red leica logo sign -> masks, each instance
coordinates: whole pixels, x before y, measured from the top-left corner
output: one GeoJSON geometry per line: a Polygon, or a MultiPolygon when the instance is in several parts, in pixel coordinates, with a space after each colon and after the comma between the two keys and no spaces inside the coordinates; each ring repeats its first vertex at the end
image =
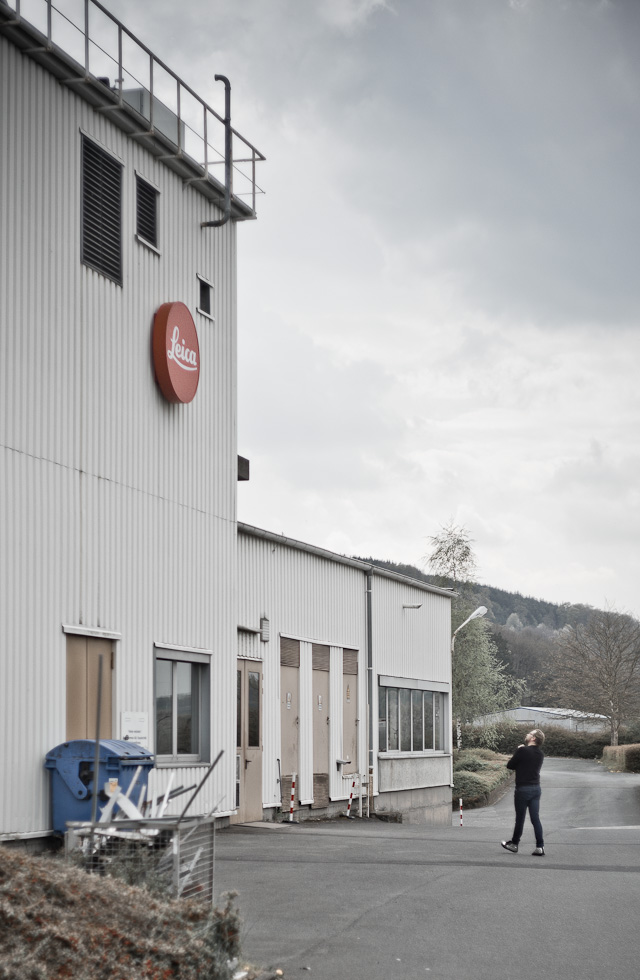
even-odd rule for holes
{"type": "Polygon", "coordinates": [[[188,403],[192,401],[197,391],[200,372],[200,359],[198,339],[195,325],[189,310],[182,302],[164,303],[156,312],[153,327],[153,352],[154,366],[157,380],[164,397],[170,402],[188,403]]]}

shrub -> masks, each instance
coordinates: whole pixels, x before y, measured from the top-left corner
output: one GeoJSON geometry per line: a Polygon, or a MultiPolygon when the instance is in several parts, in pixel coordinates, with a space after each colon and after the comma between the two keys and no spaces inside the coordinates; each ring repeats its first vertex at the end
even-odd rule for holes
{"type": "Polygon", "coordinates": [[[148,891],[68,866],[59,858],[35,858],[15,850],[0,847],[0,931],[2,938],[0,976],[14,980],[43,980],[55,977],[77,980],[158,980],[173,977],[183,980],[231,980],[234,960],[238,955],[239,920],[231,896],[223,909],[212,909],[208,903],[185,900],[168,901],[151,895],[148,891]]]}
{"type": "Polygon", "coordinates": [[[640,773],[640,744],[624,746],[625,754],[625,770],[629,772],[640,773]]]}
{"type": "Polygon", "coordinates": [[[453,796],[454,802],[461,797],[467,805],[479,800],[487,795],[491,788],[491,780],[484,774],[462,770],[454,773],[454,792],[453,796]]]}
{"type": "Polygon", "coordinates": [[[485,749],[466,749],[456,754],[454,762],[454,786],[452,794],[452,802],[455,807],[461,797],[464,807],[471,808],[487,805],[495,792],[510,782],[513,774],[505,767],[505,759],[485,749]]]}
{"type": "MultiPolygon", "coordinates": [[[[567,757],[592,759],[601,757],[604,748],[609,742],[608,735],[603,733],[576,732],[557,726],[545,726],[541,729],[545,732],[545,742],[543,748],[544,754],[553,757],[567,757]]],[[[500,722],[494,726],[496,737],[497,751],[512,755],[518,745],[523,743],[525,735],[531,730],[530,726],[516,725],[510,722],[500,722]]],[[[482,744],[483,732],[481,727],[464,726],[462,734],[462,743],[466,748],[482,744]]]]}
{"type": "Polygon", "coordinates": [[[603,753],[603,762],[609,769],[615,771],[640,772],[640,744],[629,745],[605,746],[603,753]]]}

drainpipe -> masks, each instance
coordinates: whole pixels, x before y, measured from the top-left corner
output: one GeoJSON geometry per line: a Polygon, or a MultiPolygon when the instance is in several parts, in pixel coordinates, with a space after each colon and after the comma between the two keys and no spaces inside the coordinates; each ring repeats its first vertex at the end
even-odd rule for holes
{"type": "Polygon", "coordinates": [[[230,83],[228,77],[221,75],[214,75],[215,81],[222,81],[225,86],[225,116],[224,120],[225,134],[225,197],[223,215],[221,219],[201,223],[201,227],[219,227],[227,223],[231,215],[231,192],[232,170],[232,137],[230,103],[230,83]]]}
{"type": "Polygon", "coordinates": [[[373,721],[374,715],[373,692],[373,668],[372,645],[372,585],[373,573],[370,567],[366,573],[366,627],[367,661],[368,697],[369,714],[368,737],[368,766],[369,784],[367,796],[367,817],[371,813],[373,801],[373,774],[374,742],[373,738],[374,730],[373,721]]]}

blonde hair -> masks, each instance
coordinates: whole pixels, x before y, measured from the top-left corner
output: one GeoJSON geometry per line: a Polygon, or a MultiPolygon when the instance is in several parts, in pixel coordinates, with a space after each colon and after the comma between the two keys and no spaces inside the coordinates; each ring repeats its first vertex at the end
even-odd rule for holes
{"type": "Polygon", "coordinates": [[[545,736],[543,732],[539,729],[534,729],[536,730],[532,730],[530,734],[534,736],[536,745],[541,746],[545,740],[545,736]]]}

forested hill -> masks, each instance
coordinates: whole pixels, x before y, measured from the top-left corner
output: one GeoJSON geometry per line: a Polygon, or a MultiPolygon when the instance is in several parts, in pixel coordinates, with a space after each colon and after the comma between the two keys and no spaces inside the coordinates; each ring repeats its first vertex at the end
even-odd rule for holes
{"type": "MultiPolygon", "coordinates": [[[[457,591],[472,595],[479,605],[485,605],[488,610],[487,619],[499,625],[512,625],[516,628],[544,626],[551,630],[559,630],[568,624],[573,625],[586,622],[593,607],[580,604],[575,605],[567,603],[560,605],[547,601],[473,582],[458,583],[457,591]]],[[[441,576],[426,574],[415,566],[370,558],[358,559],[440,587],[452,587],[452,581],[441,576]]]]}

